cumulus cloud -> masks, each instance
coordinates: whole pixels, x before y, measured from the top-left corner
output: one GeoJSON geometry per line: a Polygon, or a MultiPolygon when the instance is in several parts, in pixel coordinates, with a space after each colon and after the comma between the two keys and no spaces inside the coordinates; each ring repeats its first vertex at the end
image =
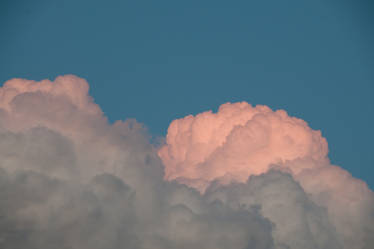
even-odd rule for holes
{"type": "MultiPolygon", "coordinates": [[[[266,106],[259,106],[253,107],[245,102],[230,104],[221,105],[217,113],[205,112],[195,116],[190,115],[184,118],[175,120],[170,124],[167,135],[167,144],[159,150],[159,154],[165,165],[166,180],[178,179],[191,183],[188,185],[207,183],[220,178],[224,181],[230,181],[231,178],[243,182],[252,174],[258,174],[267,172],[272,164],[284,165],[291,161],[298,159],[307,159],[309,163],[296,164],[290,169],[296,173],[306,168],[314,168],[328,163],[327,155],[328,149],[326,139],[322,137],[320,132],[312,130],[303,120],[288,116],[285,111],[279,110],[274,112],[266,106]]],[[[203,186],[198,188],[204,190],[203,186]]]]}
{"type": "Polygon", "coordinates": [[[159,148],[151,144],[145,127],[134,120],[120,121],[110,124],[101,110],[89,95],[89,86],[85,80],[71,75],[57,77],[54,81],[45,80],[38,82],[15,78],[3,84],[0,92],[0,248],[13,249],[21,248],[40,249],[112,249],[125,248],[154,249],[195,248],[204,249],[235,248],[246,249],[371,248],[373,228],[373,195],[364,182],[351,177],[349,173],[338,167],[330,165],[327,155],[327,143],[319,131],[314,131],[303,121],[289,116],[283,111],[274,112],[265,106],[252,107],[246,103],[224,104],[216,115],[210,112],[173,121],[169,128],[165,145],[159,148]]]}
{"type": "Polygon", "coordinates": [[[149,143],[149,137],[144,126],[134,120],[120,121],[110,125],[102,112],[89,95],[87,82],[80,78],[69,75],[59,77],[54,81],[45,80],[38,82],[20,79],[14,79],[6,82],[0,90],[0,236],[0,248],[70,249],[145,248],[153,249],[178,248],[273,248],[272,223],[257,212],[249,210],[235,210],[222,203],[209,202],[196,191],[185,186],[163,181],[164,169],[154,146],[149,143]]]}
{"type": "Polygon", "coordinates": [[[337,166],[331,165],[327,156],[328,148],[326,139],[322,137],[321,132],[311,129],[305,121],[288,115],[284,110],[273,111],[266,106],[252,106],[246,102],[222,104],[216,114],[210,111],[175,120],[169,126],[165,144],[158,152],[165,166],[165,179],[177,181],[199,190],[202,194],[207,191],[210,200],[218,199],[231,206],[238,207],[255,205],[261,207],[261,213],[275,224],[273,236],[277,246],[288,248],[362,248],[374,246],[370,238],[374,231],[373,221],[374,211],[374,194],[363,181],[353,178],[348,172],[337,166]],[[284,173],[274,173],[275,169],[284,173]]]}

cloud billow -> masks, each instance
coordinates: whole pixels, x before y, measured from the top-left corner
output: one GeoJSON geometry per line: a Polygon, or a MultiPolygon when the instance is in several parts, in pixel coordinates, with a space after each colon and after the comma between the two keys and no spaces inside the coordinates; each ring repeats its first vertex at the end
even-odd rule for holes
{"type": "Polygon", "coordinates": [[[0,248],[71,249],[137,248],[142,249],[191,248],[208,249],[227,248],[276,249],[339,248],[360,249],[372,247],[374,197],[367,185],[339,167],[330,165],[327,155],[327,142],[318,131],[314,131],[302,120],[290,117],[283,111],[274,112],[265,106],[253,107],[245,103],[224,104],[216,114],[209,112],[174,121],[169,128],[166,142],[160,149],[151,144],[145,127],[134,120],[120,121],[110,125],[99,107],[88,94],[89,86],[85,80],[71,75],[57,77],[53,82],[46,80],[39,82],[21,79],[13,79],[5,83],[0,91],[0,248]]]}

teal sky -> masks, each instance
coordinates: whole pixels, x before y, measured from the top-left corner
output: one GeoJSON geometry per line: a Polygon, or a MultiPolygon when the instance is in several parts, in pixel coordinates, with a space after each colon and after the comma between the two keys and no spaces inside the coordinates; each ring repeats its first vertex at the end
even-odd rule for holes
{"type": "Polygon", "coordinates": [[[365,181],[374,189],[374,27],[374,2],[361,0],[322,0],[214,1],[155,1],[141,0],[137,1],[59,0],[10,1],[4,0],[0,4],[0,82],[16,77],[38,80],[46,78],[53,79],[60,74],[74,74],[87,79],[91,86],[91,94],[111,121],[129,118],[135,118],[147,126],[152,134],[165,135],[170,120],[210,109],[216,110],[219,105],[226,102],[245,101],[254,104],[265,104],[274,109],[285,109],[289,114],[306,120],[313,129],[320,129],[328,141],[330,150],[329,156],[331,160],[365,181]]]}

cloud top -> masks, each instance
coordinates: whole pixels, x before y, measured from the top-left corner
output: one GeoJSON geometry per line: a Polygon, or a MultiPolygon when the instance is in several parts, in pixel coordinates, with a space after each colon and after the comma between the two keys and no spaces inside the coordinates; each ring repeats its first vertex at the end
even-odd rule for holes
{"type": "Polygon", "coordinates": [[[269,107],[260,105],[254,107],[244,101],[239,103],[227,103],[220,106],[216,114],[210,111],[175,120],[169,126],[165,145],[160,149],[158,154],[162,159],[165,166],[166,180],[179,179],[189,185],[204,189],[205,184],[218,179],[225,181],[232,179],[242,182],[246,181],[250,175],[256,175],[267,172],[271,165],[285,165],[296,160],[308,160],[310,164],[294,164],[290,168],[294,173],[298,173],[304,169],[309,168],[320,167],[328,163],[327,155],[328,147],[326,139],[321,136],[321,132],[312,130],[305,121],[288,115],[284,110],[272,111],[269,107]]]}
{"type": "Polygon", "coordinates": [[[49,80],[44,80],[37,82],[32,80],[20,79],[12,79],[4,83],[4,84],[0,89],[0,108],[7,110],[11,109],[10,105],[15,99],[15,98],[27,93],[34,93],[38,92],[44,94],[48,94],[55,97],[58,96],[64,96],[68,98],[75,106],[86,111],[90,113],[96,113],[100,112],[99,107],[93,103],[91,97],[88,95],[89,87],[88,83],[83,79],[72,75],[58,76],[53,82],[49,80]]]}

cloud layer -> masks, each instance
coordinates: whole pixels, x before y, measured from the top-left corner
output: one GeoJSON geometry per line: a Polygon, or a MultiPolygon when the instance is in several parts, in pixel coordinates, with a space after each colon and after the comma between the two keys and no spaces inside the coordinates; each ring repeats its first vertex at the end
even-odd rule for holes
{"type": "Polygon", "coordinates": [[[165,146],[158,148],[151,144],[145,127],[134,120],[120,121],[110,125],[99,107],[88,94],[89,87],[86,81],[74,75],[57,77],[53,82],[46,80],[39,82],[21,79],[13,79],[5,83],[0,91],[0,248],[61,249],[137,248],[141,249],[192,248],[206,249],[235,248],[267,249],[346,248],[352,249],[371,248],[374,242],[369,238],[373,232],[374,196],[364,182],[354,178],[340,167],[329,165],[327,143],[318,131],[312,131],[304,121],[289,116],[283,111],[274,112],[265,106],[252,107],[246,103],[224,104],[216,114],[208,112],[174,121],[170,125],[165,146]]]}

